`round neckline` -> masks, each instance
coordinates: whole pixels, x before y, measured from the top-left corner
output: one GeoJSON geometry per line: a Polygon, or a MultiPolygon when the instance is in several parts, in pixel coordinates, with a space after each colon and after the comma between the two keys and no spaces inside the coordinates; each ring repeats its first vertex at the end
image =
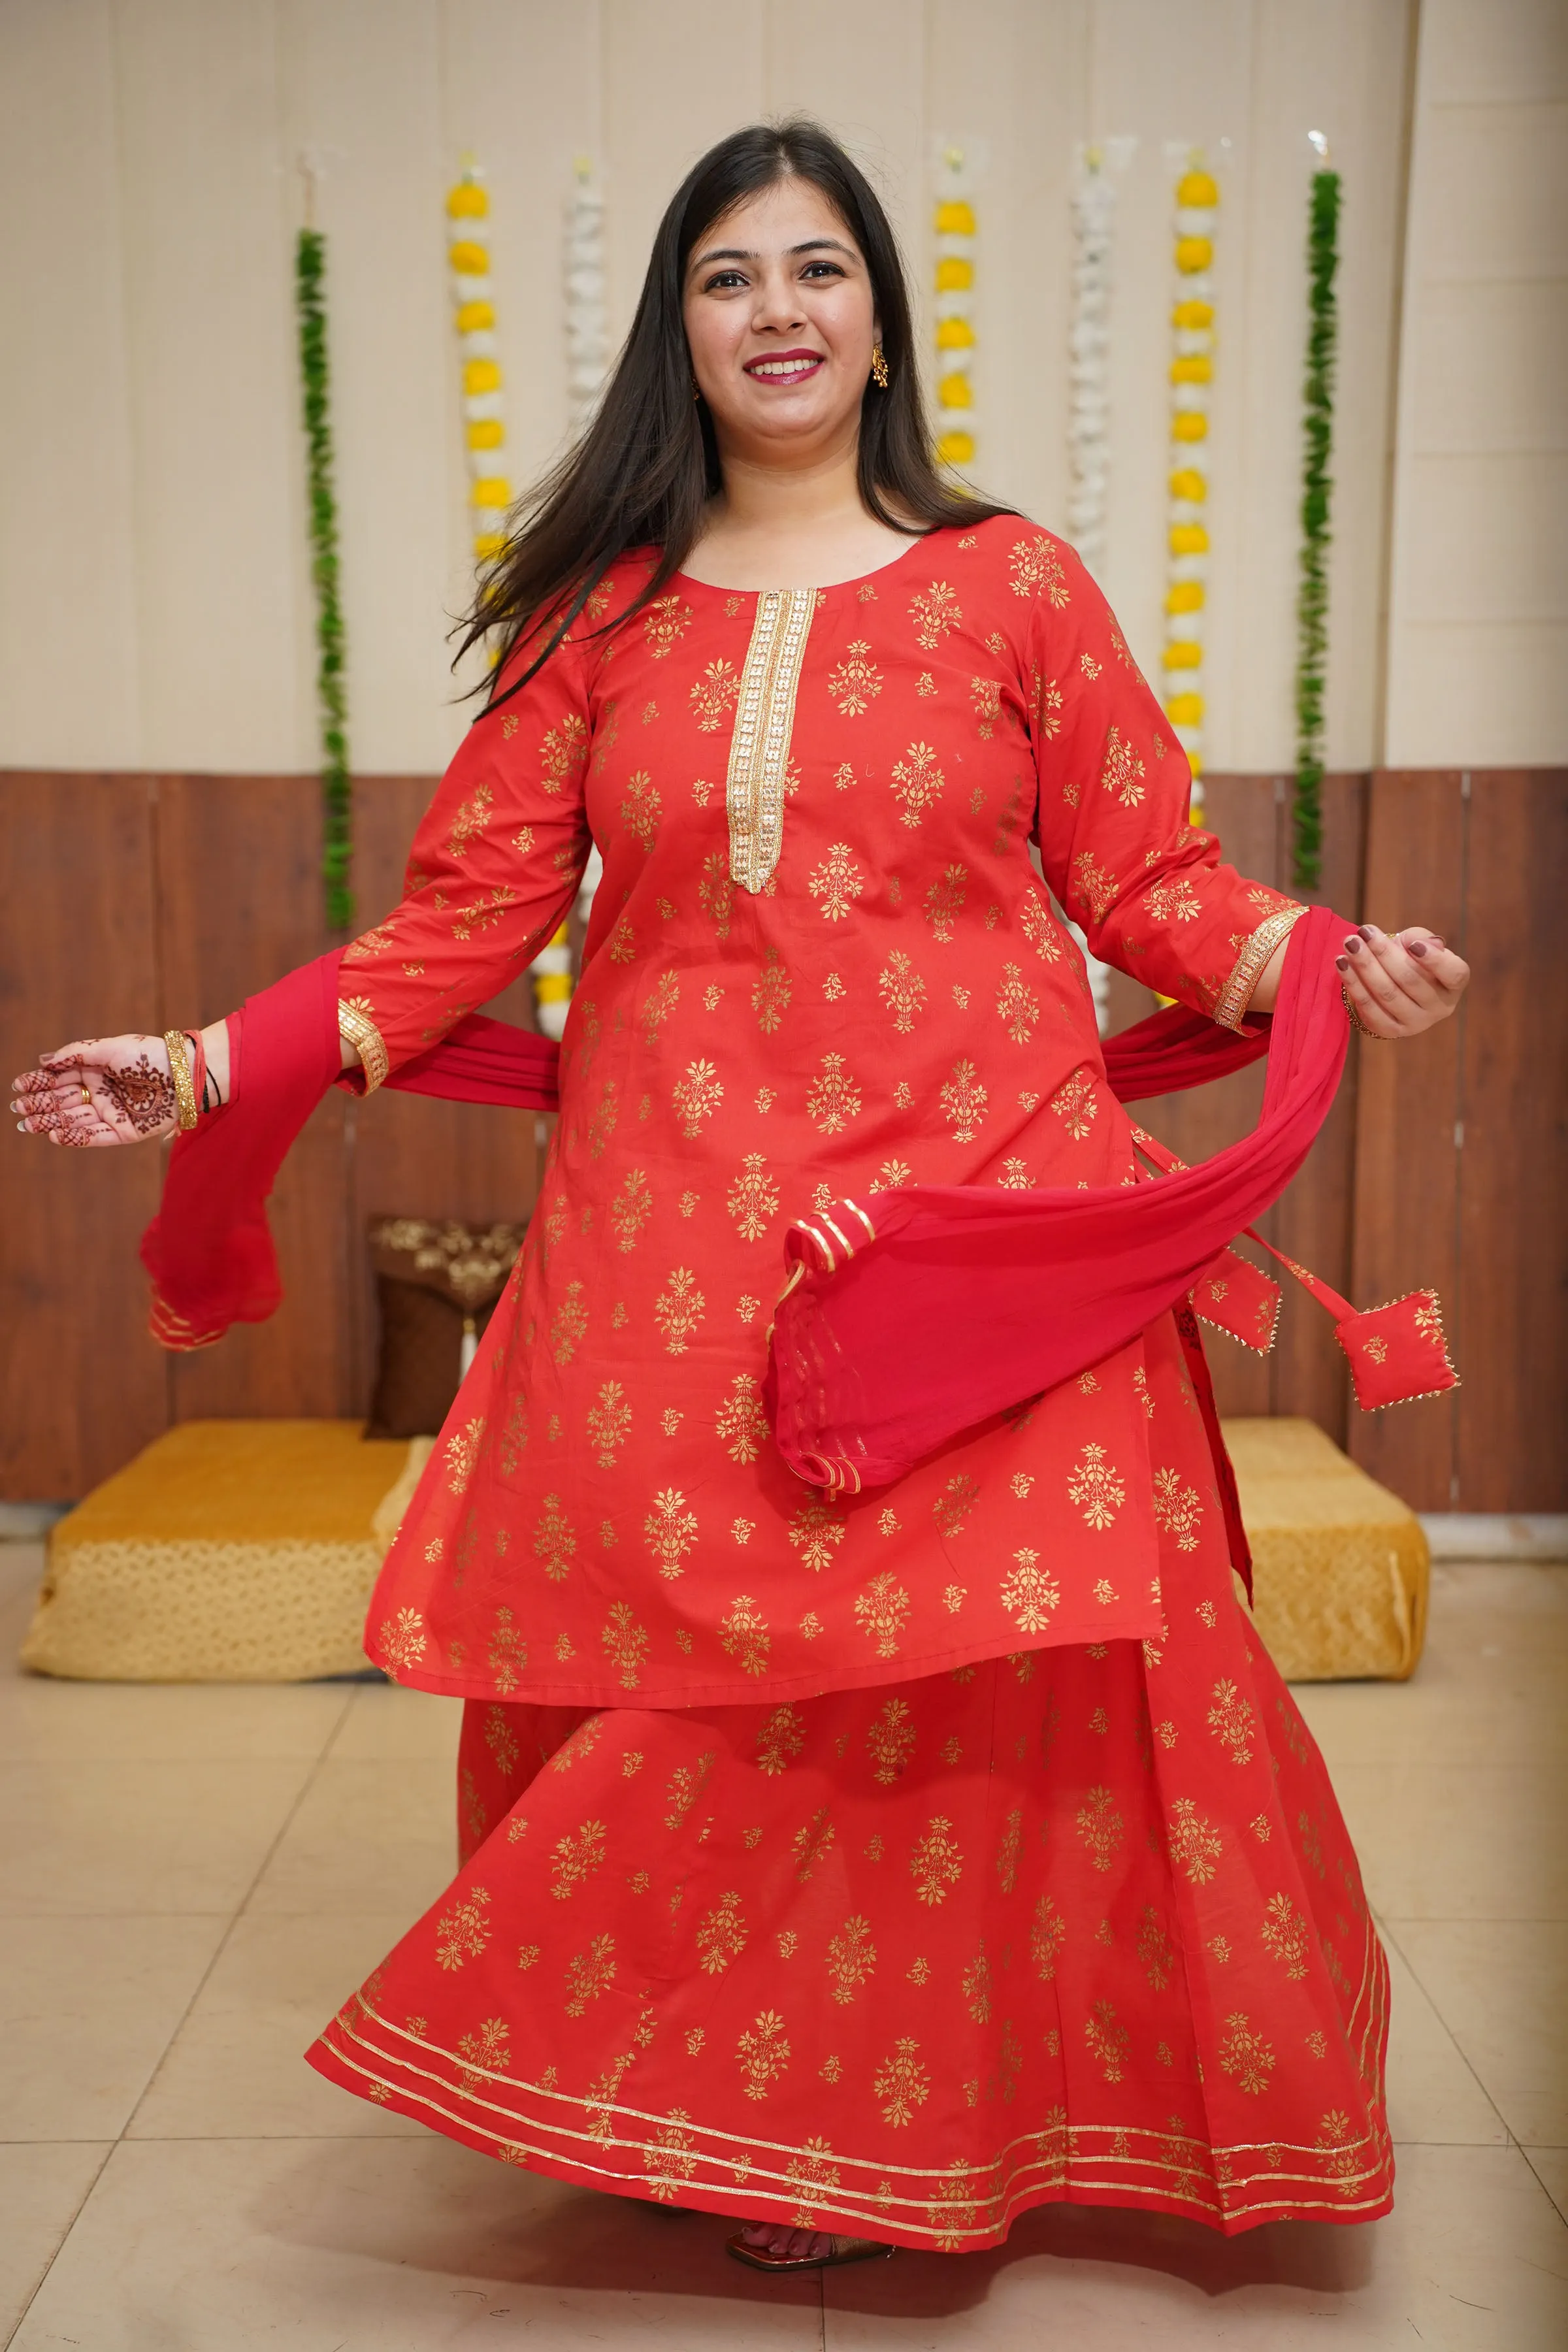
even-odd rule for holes
{"type": "Polygon", "coordinates": [[[883,565],[847,579],[829,583],[806,583],[795,588],[771,587],[757,589],[726,588],[698,580],[681,570],[673,575],[684,593],[694,590],[726,598],[739,596],[756,599],[765,595],[806,594],[827,596],[855,591],[900,568],[954,526],[940,524],[913,540],[910,544],[883,565]]]}

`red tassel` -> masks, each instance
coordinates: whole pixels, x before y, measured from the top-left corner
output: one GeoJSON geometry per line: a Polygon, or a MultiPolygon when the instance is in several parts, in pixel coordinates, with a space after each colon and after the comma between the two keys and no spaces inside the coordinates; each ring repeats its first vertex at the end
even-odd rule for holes
{"type": "Polygon", "coordinates": [[[1198,1317],[1262,1356],[1274,1347],[1281,1300],[1281,1286],[1229,1246],[1210,1264],[1188,1295],[1198,1317]]]}
{"type": "Polygon", "coordinates": [[[1336,1324],[1336,1335],[1349,1360],[1358,1405],[1364,1411],[1377,1411],[1395,1402],[1437,1394],[1459,1386],[1459,1377],[1448,1355],[1437,1295],[1424,1288],[1375,1309],[1349,1315],[1336,1324]]]}

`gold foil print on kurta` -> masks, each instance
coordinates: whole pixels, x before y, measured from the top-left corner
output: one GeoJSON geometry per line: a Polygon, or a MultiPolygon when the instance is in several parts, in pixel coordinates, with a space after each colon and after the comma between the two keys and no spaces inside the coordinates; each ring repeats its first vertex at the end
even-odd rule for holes
{"type": "Polygon", "coordinates": [[[784,790],[797,688],[817,592],[814,589],[767,591],[759,595],[753,629],[742,676],[726,786],[731,880],[753,896],[765,888],[776,867],[782,846],[784,790]]]}

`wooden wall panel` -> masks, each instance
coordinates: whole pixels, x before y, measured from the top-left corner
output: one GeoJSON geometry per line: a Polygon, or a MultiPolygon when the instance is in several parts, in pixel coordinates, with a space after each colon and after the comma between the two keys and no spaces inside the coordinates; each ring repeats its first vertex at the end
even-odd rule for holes
{"type": "MultiPolygon", "coordinates": [[[[1343,1443],[1348,1384],[1342,1354],[1323,1311],[1287,1279],[1276,1349],[1264,1360],[1221,1335],[1212,1335],[1208,1350],[1221,1411],[1232,1414],[1303,1413],[1343,1443]]],[[[1260,1225],[1268,1238],[1342,1290],[1350,1281],[1350,1226],[1355,1136],[1356,1064],[1354,1047],[1339,1096],[1304,1169],[1260,1225]]],[[[1208,817],[1233,865],[1248,876],[1299,896],[1290,879],[1289,788],[1283,777],[1224,775],[1208,779],[1208,817]]],[[[1212,1154],[1252,1129],[1260,1109],[1264,1079],[1260,1066],[1208,1087],[1148,1103],[1138,1114],[1142,1123],[1189,1162],[1212,1154]]],[[[1352,920],[1361,919],[1366,779],[1338,774],[1325,779],[1324,899],[1352,920]]],[[[1153,996],[1118,975],[1112,982],[1112,1030],[1123,1028],[1153,1008],[1153,996]]]]}
{"type": "MultiPolygon", "coordinates": [[[[1424,1285],[1437,1289],[1454,1339],[1453,1318],[1458,1300],[1458,1161],[1462,1024],[1473,1016],[1468,1009],[1458,1019],[1396,1048],[1363,1041],[1360,1051],[1351,1297],[1359,1307],[1371,1308],[1424,1285]]],[[[1464,944],[1466,806],[1459,772],[1382,772],[1373,779],[1368,825],[1364,905],[1384,924],[1418,920],[1464,944]]],[[[1459,1397],[1452,1393],[1371,1414],[1351,1412],[1350,1450],[1355,1459],[1418,1510],[1447,1510],[1459,1503],[1456,1451],[1459,1397]]]]}
{"type": "MultiPolygon", "coordinates": [[[[1563,1509],[1567,1500],[1560,1438],[1565,1266],[1561,1076],[1568,1010],[1552,958],[1568,857],[1568,774],[1475,775],[1417,773],[1329,780],[1327,896],[1345,916],[1434,922],[1470,956],[1477,982],[1460,1021],[1395,1055],[1362,1045],[1308,1166],[1274,1213],[1272,1236],[1364,1307],[1430,1280],[1441,1292],[1467,1386],[1454,1397],[1349,1419],[1354,1455],[1421,1508],[1563,1509]]],[[[382,1093],[364,1105],[334,1094],[287,1163],[273,1208],[288,1297],[277,1318],[194,1358],[166,1359],[147,1338],[137,1238],[155,1206],[162,1160],[155,1151],[61,1155],[7,1133],[6,1215],[0,1223],[0,1493],[21,1497],[83,1492],[169,1423],[196,1413],[358,1412],[367,1395],[374,1319],[363,1233],[371,1213],[517,1217],[535,1190],[534,1122],[526,1116],[382,1093]]],[[[0,774],[0,842],[9,920],[0,950],[0,1076],[75,1034],[208,1019],[328,944],[320,921],[317,788],[313,779],[0,774]]],[[[1211,1357],[1227,1411],[1305,1412],[1344,1437],[1342,1359],[1321,1312],[1288,1284],[1279,1347],[1263,1365],[1216,1336],[1211,1357]]],[[[358,889],[365,921],[396,899],[405,854],[432,780],[364,779],[358,787],[358,889]]],[[[1234,861],[1263,880],[1286,878],[1284,788],[1270,777],[1213,777],[1211,811],[1234,861]]],[[[1226,1087],[1144,1107],[1148,1124],[1193,1159],[1243,1132],[1256,1115],[1256,1073],[1226,1087]]],[[[1142,1017],[1152,1000],[1118,977],[1113,1026],[1142,1017]]],[[[530,1024],[527,986],[519,983],[491,1010],[530,1024]]]]}
{"type": "MultiPolygon", "coordinates": [[[[0,1494],[21,1498],[71,1498],[129,1457],[167,1424],[167,1360],[145,1332],[146,1289],[136,1257],[139,1234],[155,1210],[163,1157],[157,1148],[68,1152],[18,1133],[7,1118],[3,1138],[5,1204],[0,1236],[0,1494]]],[[[32,1065],[39,1053],[82,1036],[145,1028],[157,998],[149,788],[145,776],[14,774],[0,793],[0,1081],[32,1065]]]]}
{"type": "MultiPolygon", "coordinates": [[[[1353,1036],[1338,1094],[1304,1167],[1263,1226],[1270,1241],[1343,1294],[1351,1288],[1356,1118],[1361,1048],[1353,1036]]],[[[1307,1416],[1344,1444],[1351,1405],[1348,1366],[1328,1316],[1292,1281],[1286,1278],[1279,1337],[1271,1360],[1270,1412],[1307,1416]]],[[[1324,779],[1324,849],[1321,892],[1299,893],[1290,879],[1289,809],[1285,794],[1278,800],[1278,887],[1327,903],[1352,923],[1367,919],[1363,897],[1368,779],[1361,775],[1332,775],[1324,779]]],[[[1409,909],[1390,913],[1390,920],[1410,919],[1409,909]]]]}
{"type": "Polygon", "coordinates": [[[1561,976],[1561,945],[1568,892],[1568,772],[1535,771],[1474,776],[1468,807],[1463,950],[1474,970],[1460,1042],[1462,1146],[1458,1159],[1459,1279],[1451,1305],[1465,1388],[1458,1402],[1457,1507],[1469,1512],[1568,1510],[1568,1444],[1564,1440],[1564,1398],[1568,1391],[1568,1239],[1563,1077],[1568,1069],[1568,993],[1561,976]]]}
{"type": "MultiPolygon", "coordinates": [[[[166,1020],[183,1024],[209,1022],[328,947],[319,877],[320,787],[312,777],[178,776],[160,779],[156,806],[159,914],[166,1020]]],[[[212,1415],[340,1415],[355,1410],[352,1383],[351,1283],[346,1238],[346,1097],[334,1092],[316,1111],[283,1166],[268,1211],[284,1286],[284,1305],[264,1324],[237,1328],[219,1347],[172,1358],[175,1421],[212,1415]]]]}

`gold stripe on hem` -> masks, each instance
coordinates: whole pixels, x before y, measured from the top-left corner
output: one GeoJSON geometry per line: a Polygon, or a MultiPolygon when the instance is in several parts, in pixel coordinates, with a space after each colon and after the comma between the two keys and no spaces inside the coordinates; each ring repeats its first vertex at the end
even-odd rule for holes
{"type": "Polygon", "coordinates": [[[1255,929],[1244,945],[1215,1006],[1214,1018],[1217,1024],[1235,1030],[1240,1028],[1258,978],[1280,943],[1308,908],[1298,903],[1279,908],[1255,929]]]}
{"type": "MultiPolygon", "coordinates": [[[[945,2252],[996,2242],[1016,2214],[1054,2195],[1149,2200],[1186,2209],[1210,2224],[1246,2223],[1307,2212],[1342,2221],[1385,2208],[1391,2192],[1385,2142],[1374,2165],[1316,2174],[1279,2170],[1216,2183],[1205,2167],[1072,2147],[1087,2128],[1025,2135],[1037,2151],[997,2181],[997,2163],[916,2172],[904,2166],[893,2169],[925,2185],[913,2196],[898,2196],[885,2178],[875,2193],[846,2187],[816,2168],[847,2160],[835,2149],[805,2148],[784,2172],[699,2150],[683,2117],[659,2118],[660,2137],[650,2141],[572,2131],[518,2115],[522,2130],[510,2133],[416,2086],[378,2072],[339,2045],[331,2028],[322,2042],[339,2066],[367,2082],[372,2101],[426,2112],[437,2131],[449,2126],[487,2143],[501,2161],[585,2175],[675,2203],[695,2192],[723,2199],[726,2209],[796,2202],[875,2234],[890,2231],[945,2252]],[[601,2161],[559,2145],[562,2140],[593,2141],[599,2154],[641,2157],[641,2168],[601,2161]],[[1257,2183],[1273,2190],[1263,2198],[1237,2197],[1236,2190],[1257,2183]],[[997,2183],[993,2189],[963,2177],[978,2171],[997,2183]],[[1138,2169],[1164,2176],[1154,2179],[1128,2178],[1138,2169]]],[[[374,2048],[338,2019],[335,2025],[367,2053],[374,2048]]],[[[494,2106],[441,2084],[469,2106],[494,2106]]],[[[1122,2137],[1108,2126],[1087,2127],[1094,2137],[1122,2137]]],[[[375,2053],[394,2067],[406,2063],[375,2053]]]]}
{"type": "Polygon", "coordinates": [[[731,879],[752,895],[763,892],[776,868],[782,846],[784,791],[798,683],[818,592],[815,589],[765,591],[760,594],[740,693],[726,785],[731,879]]]}

